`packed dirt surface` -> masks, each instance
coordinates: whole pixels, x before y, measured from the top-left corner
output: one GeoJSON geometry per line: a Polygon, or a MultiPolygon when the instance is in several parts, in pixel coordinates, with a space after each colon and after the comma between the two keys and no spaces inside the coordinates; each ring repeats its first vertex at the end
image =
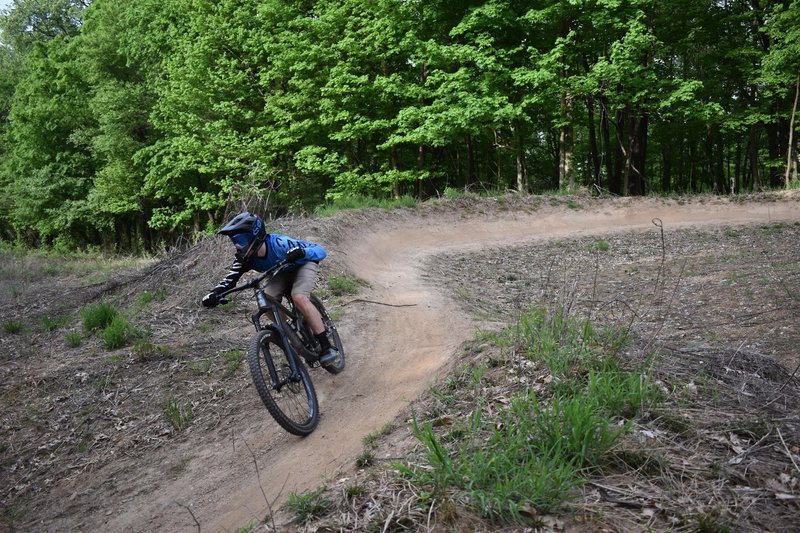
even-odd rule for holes
{"type": "Polygon", "coordinates": [[[26,531],[227,531],[276,512],[289,493],[300,493],[352,471],[364,437],[392,421],[454,365],[462,345],[479,330],[510,324],[520,309],[556,295],[594,293],[594,302],[615,300],[625,305],[595,306],[595,314],[634,314],[648,339],[680,347],[731,346],[770,357],[791,373],[800,362],[797,327],[800,194],[784,193],[741,199],[698,197],[687,199],[562,197],[516,197],[440,201],[409,209],[344,213],[326,218],[275,221],[271,230],[322,243],[329,250],[320,287],[331,277],[347,274],[363,280],[359,294],[325,300],[337,320],[347,354],[347,369],[339,376],[312,371],[321,409],[320,425],[308,438],[293,437],[279,428],[261,404],[241,358],[252,334],[253,300],[243,295],[232,305],[207,311],[197,301],[228,271],[230,247],[221,237],[207,240],[178,255],[147,266],[112,272],[107,280],[91,284],[86,273],[41,273],[22,260],[4,256],[4,291],[0,323],[22,322],[22,331],[4,331],[0,339],[2,394],[2,529],[26,531]],[[111,301],[147,334],[148,342],[109,351],[95,335],[74,348],[64,340],[69,332],[81,331],[79,310],[100,301],[111,301]],[[702,259],[712,250],[727,247],[730,257],[723,276],[717,266],[710,272],[702,259]],[[191,423],[183,430],[171,425],[165,414],[168,406],[191,408],[191,423]],[[68,317],[56,327],[42,328],[43,317],[68,317]],[[605,248],[615,251],[613,264],[600,266],[605,248]],[[144,304],[143,292],[156,296],[144,304]]]}

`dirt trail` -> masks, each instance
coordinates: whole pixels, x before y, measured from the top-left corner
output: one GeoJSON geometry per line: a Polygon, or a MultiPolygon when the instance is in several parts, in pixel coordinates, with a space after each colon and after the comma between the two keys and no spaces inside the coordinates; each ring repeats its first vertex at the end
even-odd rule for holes
{"type": "Polygon", "coordinates": [[[197,531],[196,519],[205,531],[232,530],[268,513],[265,497],[272,503],[282,501],[289,492],[303,492],[350,469],[363,447],[361,438],[392,420],[434,381],[462,342],[473,336],[475,324],[448,299],[423,280],[422,262],[433,255],[444,257],[443,270],[448,252],[483,247],[499,247],[545,239],[652,227],[654,217],[660,219],[666,228],[691,226],[800,220],[797,198],[788,202],[749,204],[732,203],[677,205],[654,199],[609,202],[589,209],[544,208],[534,212],[467,216],[444,214],[428,217],[409,216],[344,238],[335,246],[348,269],[370,284],[357,298],[361,299],[347,305],[340,329],[348,354],[347,371],[336,378],[318,370],[312,374],[318,391],[322,416],[318,429],[304,440],[283,433],[260,406],[252,389],[240,393],[253,395],[253,408],[232,432],[199,446],[192,440],[163,451],[160,464],[148,464],[140,473],[141,486],[102,521],[102,529],[117,531],[197,531]],[[186,468],[174,477],[164,476],[155,486],[144,488],[148,480],[157,479],[174,457],[193,457],[186,468]]]}

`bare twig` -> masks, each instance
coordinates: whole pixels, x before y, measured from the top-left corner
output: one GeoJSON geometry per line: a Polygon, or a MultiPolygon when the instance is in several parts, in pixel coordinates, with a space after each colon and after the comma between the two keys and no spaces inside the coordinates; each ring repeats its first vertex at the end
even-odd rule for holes
{"type": "Polygon", "coordinates": [[[663,273],[665,262],[666,249],[663,224],[662,220],[658,218],[653,218],[652,223],[660,229],[661,243],[661,262],[656,281],[656,289],[658,288],[662,273],[663,273]]]}
{"type": "Polygon", "coordinates": [[[273,527],[275,526],[273,513],[272,506],[264,491],[260,476],[260,470],[254,453],[249,445],[245,439],[244,441],[245,445],[250,453],[252,457],[255,467],[260,490],[261,491],[266,503],[268,511],[270,515],[270,519],[273,523],[273,527]]]}
{"type": "Polygon", "coordinates": [[[189,506],[177,501],[174,502],[174,503],[187,510],[193,519],[196,525],[198,533],[202,532],[201,531],[201,526],[195,515],[189,506]]]}
{"type": "Polygon", "coordinates": [[[795,460],[793,455],[786,444],[782,436],[781,432],[779,428],[777,428],[777,432],[783,446],[786,454],[789,458],[797,471],[800,473],[800,467],[795,460]]]}
{"type": "Polygon", "coordinates": [[[797,373],[800,369],[800,363],[798,363],[794,370],[788,378],[784,382],[778,391],[776,392],[775,397],[765,404],[764,407],[767,407],[773,403],[777,400],[780,394],[786,387],[795,377],[797,373]]]}

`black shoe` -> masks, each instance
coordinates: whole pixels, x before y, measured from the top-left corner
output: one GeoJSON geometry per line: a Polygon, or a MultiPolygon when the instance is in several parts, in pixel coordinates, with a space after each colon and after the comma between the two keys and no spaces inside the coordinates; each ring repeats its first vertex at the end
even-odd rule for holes
{"type": "Polygon", "coordinates": [[[333,347],[329,347],[320,353],[319,361],[322,366],[334,363],[339,356],[339,352],[333,347]]]}

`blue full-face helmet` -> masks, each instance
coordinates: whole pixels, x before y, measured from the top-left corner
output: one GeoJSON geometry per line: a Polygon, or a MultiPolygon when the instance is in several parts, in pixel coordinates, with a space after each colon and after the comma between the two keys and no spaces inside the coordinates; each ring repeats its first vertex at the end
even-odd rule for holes
{"type": "Polygon", "coordinates": [[[226,235],[230,238],[237,250],[236,257],[244,263],[251,261],[256,255],[259,249],[266,239],[266,230],[264,222],[259,216],[251,214],[248,212],[243,212],[238,214],[216,233],[226,235]]]}

